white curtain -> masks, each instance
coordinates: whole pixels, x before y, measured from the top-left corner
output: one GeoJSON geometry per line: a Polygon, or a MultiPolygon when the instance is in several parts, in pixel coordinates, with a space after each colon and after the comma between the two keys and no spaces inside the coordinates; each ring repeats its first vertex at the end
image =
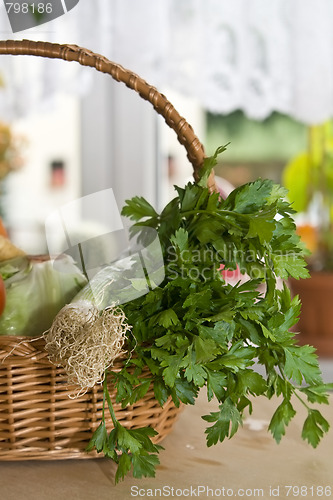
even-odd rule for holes
{"type": "MultiPolygon", "coordinates": [[[[205,109],[218,113],[228,113],[236,109],[242,109],[250,117],[257,119],[265,118],[274,110],[289,114],[305,123],[319,123],[333,115],[333,2],[329,0],[186,0],[80,0],[79,4],[67,14],[38,28],[13,35],[3,7],[0,13],[0,28],[3,38],[27,38],[79,44],[103,54],[132,69],[159,88],[169,88],[197,98],[205,109]]],[[[20,58],[19,62],[13,58],[0,56],[0,71],[6,87],[0,91],[0,112],[9,116],[19,116],[37,108],[48,106],[57,89],[83,93],[89,86],[91,70],[62,62],[43,60],[32,62],[32,58],[20,58]]]]}

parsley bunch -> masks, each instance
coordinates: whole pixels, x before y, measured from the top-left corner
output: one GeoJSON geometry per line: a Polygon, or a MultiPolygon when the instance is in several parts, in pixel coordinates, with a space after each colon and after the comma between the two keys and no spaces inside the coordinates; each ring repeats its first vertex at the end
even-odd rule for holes
{"type": "MultiPolygon", "coordinates": [[[[116,401],[125,406],[143,398],[152,385],[160,406],[171,396],[174,404],[194,404],[200,389],[206,385],[208,401],[216,398],[219,406],[216,411],[202,417],[209,425],[206,430],[207,446],[233,436],[241,425],[245,409],[251,413],[253,397],[263,395],[267,397],[280,396],[282,400],[271,419],[269,429],[277,443],[281,440],[287,426],[296,413],[291,403],[292,395],[300,399],[308,412],[301,435],[315,448],[330,425],[312,403],[328,403],[328,390],[333,389],[333,384],[324,384],[314,347],[298,346],[294,333],[289,330],[297,321],[300,311],[299,297],[292,298],[288,286],[277,287],[277,278],[304,278],[308,276],[304,259],[304,248],[295,232],[291,205],[285,200],[286,190],[269,180],[257,180],[235,189],[225,201],[216,193],[211,194],[206,187],[207,178],[222,148],[206,160],[198,183],[188,183],[184,188],[176,187],[177,197],[168,204],[160,214],[143,198],[137,197],[127,201],[122,213],[133,221],[132,232],[139,232],[145,227],[154,228],[158,233],[163,252],[165,271],[164,281],[147,294],[122,305],[133,334],[127,338],[128,350],[136,351],[120,372],[109,372],[109,378],[116,390],[116,401]],[[245,279],[235,284],[227,284],[220,273],[221,264],[226,269],[240,269],[245,279]],[[256,365],[261,365],[265,370],[256,370],[256,365]]],[[[108,391],[108,384],[104,382],[104,392],[115,428],[108,435],[104,419],[92,438],[89,449],[95,448],[118,463],[116,482],[132,468],[135,477],[154,476],[160,447],[149,440],[156,433],[151,429],[126,430],[116,421],[108,391]]]]}

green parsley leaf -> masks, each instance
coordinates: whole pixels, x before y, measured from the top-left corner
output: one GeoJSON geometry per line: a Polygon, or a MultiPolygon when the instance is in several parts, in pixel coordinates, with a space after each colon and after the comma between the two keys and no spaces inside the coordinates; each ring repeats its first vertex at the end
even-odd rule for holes
{"type": "Polygon", "coordinates": [[[186,378],[189,382],[193,381],[196,386],[201,387],[204,385],[207,375],[205,369],[201,365],[196,363],[196,354],[190,345],[187,355],[183,359],[180,366],[186,368],[184,373],[186,378]]]}
{"type": "Polygon", "coordinates": [[[123,480],[124,478],[131,469],[132,467],[132,462],[131,458],[128,454],[124,453],[120,456],[117,469],[116,471],[115,480],[116,485],[120,480],[123,480]]]}
{"type": "Polygon", "coordinates": [[[315,409],[310,409],[307,418],[305,421],[302,431],[302,438],[307,441],[315,448],[316,448],[324,434],[329,430],[330,426],[326,419],[323,417],[319,411],[315,409]]]}
{"type": "Polygon", "coordinates": [[[167,400],[169,395],[169,392],[162,378],[159,378],[154,380],[154,393],[156,398],[160,405],[162,407],[167,400]]]}
{"type": "Polygon", "coordinates": [[[296,414],[296,412],[291,404],[289,400],[284,399],[275,412],[271,420],[269,425],[269,429],[277,443],[281,442],[281,438],[285,435],[285,429],[292,419],[296,414]]]}
{"type": "Polygon", "coordinates": [[[198,390],[194,384],[189,382],[184,378],[179,377],[175,381],[174,389],[176,397],[185,404],[194,404],[195,402],[195,398],[196,398],[198,394],[198,390]]]}
{"type": "Polygon", "coordinates": [[[251,394],[259,396],[265,393],[267,389],[267,385],[262,375],[249,369],[240,371],[236,374],[236,386],[235,391],[240,395],[244,395],[248,392],[251,394]]]}
{"type": "Polygon", "coordinates": [[[175,313],[173,309],[167,309],[158,314],[158,315],[154,320],[155,323],[157,323],[165,328],[168,328],[173,325],[177,325],[179,322],[179,320],[176,313],[175,313]]]}
{"type": "Polygon", "coordinates": [[[261,244],[269,244],[273,236],[273,233],[276,227],[276,223],[274,219],[275,211],[274,207],[271,207],[269,210],[263,211],[256,215],[250,218],[249,225],[249,229],[247,235],[248,238],[259,238],[261,244]]]}
{"type": "Polygon", "coordinates": [[[270,180],[263,180],[259,179],[255,181],[236,188],[228,197],[225,201],[224,206],[230,210],[233,210],[239,213],[247,214],[252,213],[252,214],[261,209],[265,206],[271,194],[273,186],[273,182],[270,180]]]}
{"type": "Polygon", "coordinates": [[[166,386],[173,387],[180,368],[181,364],[183,360],[183,355],[184,354],[180,353],[176,355],[167,356],[160,364],[164,367],[163,374],[164,379],[166,386]]]}
{"type": "Polygon", "coordinates": [[[108,439],[108,435],[105,423],[103,420],[94,432],[86,449],[88,451],[92,451],[95,447],[97,451],[100,452],[102,451],[108,439]]]}
{"type": "Polygon", "coordinates": [[[133,469],[133,475],[135,478],[150,477],[155,477],[156,473],[156,467],[160,462],[158,456],[154,455],[146,454],[143,453],[139,455],[135,455],[132,457],[133,469]]]}
{"type": "Polygon", "coordinates": [[[188,248],[188,233],[183,228],[179,228],[175,233],[170,239],[173,245],[177,247],[180,251],[182,251],[188,248]]]}
{"type": "Polygon", "coordinates": [[[138,221],[145,217],[157,217],[157,213],[150,203],[149,203],[142,197],[136,196],[130,200],[126,200],[126,204],[121,211],[122,215],[126,216],[135,221],[138,221]]]}
{"type": "Polygon", "coordinates": [[[294,254],[271,254],[272,261],[274,265],[274,270],[277,276],[281,277],[282,279],[286,279],[290,277],[294,277],[296,279],[303,278],[307,278],[310,276],[308,271],[305,266],[305,262],[303,258],[298,255],[299,254],[294,253],[294,254]]]}
{"type": "Polygon", "coordinates": [[[202,187],[206,187],[209,176],[213,168],[217,163],[217,157],[226,150],[227,147],[229,143],[224,146],[218,147],[213,156],[205,158],[204,163],[202,167],[199,172],[199,178],[198,185],[202,187]]]}
{"type": "Polygon", "coordinates": [[[214,396],[220,401],[224,399],[225,394],[226,390],[225,388],[226,384],[226,377],[219,372],[215,372],[205,367],[207,374],[207,395],[208,401],[211,401],[214,396]]]}
{"type": "Polygon", "coordinates": [[[313,384],[317,385],[322,383],[322,378],[320,368],[318,363],[318,359],[315,353],[315,348],[312,346],[306,345],[304,346],[293,346],[284,348],[285,356],[284,372],[289,379],[294,380],[297,384],[301,384],[303,380],[309,384],[313,384]]]}
{"type": "Polygon", "coordinates": [[[213,360],[221,351],[221,350],[214,340],[210,339],[204,339],[200,337],[197,337],[194,342],[195,346],[196,360],[197,363],[204,363],[213,360]]]}
{"type": "Polygon", "coordinates": [[[323,384],[300,388],[300,391],[304,393],[307,397],[308,401],[312,403],[327,404],[329,404],[328,393],[328,391],[333,391],[333,383],[329,383],[331,384],[323,384]]]}
{"type": "Polygon", "coordinates": [[[209,447],[215,444],[219,441],[223,442],[225,438],[229,437],[230,439],[237,431],[239,426],[242,422],[241,414],[229,396],[219,407],[219,412],[214,412],[202,417],[206,421],[211,423],[215,421],[214,425],[206,429],[205,433],[207,434],[207,446],[209,447]]]}

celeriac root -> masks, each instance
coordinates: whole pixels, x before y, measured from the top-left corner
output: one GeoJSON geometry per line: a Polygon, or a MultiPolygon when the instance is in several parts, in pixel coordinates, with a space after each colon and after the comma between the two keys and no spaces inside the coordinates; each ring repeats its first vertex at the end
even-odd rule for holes
{"type": "Polygon", "coordinates": [[[131,328],[126,322],[125,313],[118,307],[111,307],[101,311],[88,301],[79,301],[65,306],[56,316],[50,329],[45,335],[46,347],[51,362],[64,368],[67,375],[69,384],[77,385],[81,388],[78,394],[82,394],[97,383],[103,383],[105,370],[112,365],[115,358],[121,354],[126,332],[131,328]]]}

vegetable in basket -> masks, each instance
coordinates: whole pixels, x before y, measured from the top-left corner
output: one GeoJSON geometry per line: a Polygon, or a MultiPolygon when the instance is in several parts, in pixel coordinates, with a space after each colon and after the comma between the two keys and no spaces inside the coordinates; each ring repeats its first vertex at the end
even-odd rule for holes
{"type": "Polygon", "coordinates": [[[63,255],[61,259],[61,271],[54,268],[53,262],[47,257],[33,257],[25,255],[0,262],[0,275],[4,281],[6,289],[6,303],[3,313],[0,318],[0,335],[13,335],[38,336],[44,333],[51,325],[54,318],[60,309],[74,297],[77,293],[87,282],[86,278],[75,264],[71,257],[63,255]]]}
{"type": "MultiPolygon", "coordinates": [[[[23,251],[15,246],[10,240],[5,226],[1,217],[0,218],[0,261],[1,261],[19,256],[24,255],[23,251]]],[[[5,309],[6,299],[6,288],[2,276],[0,276],[0,317],[5,309]]]]}
{"type": "Polygon", "coordinates": [[[208,423],[206,434],[208,447],[232,437],[242,424],[245,411],[251,412],[255,396],[279,397],[276,410],[270,421],[269,429],[277,443],[285,434],[286,428],[296,413],[292,403],[296,397],[308,411],[301,436],[315,448],[329,428],[329,423],[312,404],[317,403],[329,404],[327,391],[333,389],[333,383],[324,385],[314,348],[310,346],[297,346],[297,338],[291,329],[296,323],[300,312],[299,297],[292,298],[287,286],[277,287],[277,278],[303,278],[308,276],[303,257],[304,249],[296,233],[290,204],[285,200],[286,190],[268,180],[258,180],[237,188],[223,201],[216,192],[211,194],[205,185],[218,154],[225,149],[220,147],[213,157],[206,159],[198,183],[189,183],[183,188],[176,187],[177,195],[159,215],[144,198],[136,197],[127,202],[122,213],[133,221],[132,231],[137,234],[147,226],[158,231],[164,259],[165,279],[146,294],[119,305],[129,327],[125,333],[124,347],[129,355],[121,371],[113,371],[110,359],[103,381],[104,399],[110,412],[113,428],[108,431],[103,407],[102,421],[92,437],[87,450],[95,449],[118,463],[115,479],[117,483],[132,469],[135,477],[154,476],[160,448],[150,440],[157,434],[152,428],[126,429],[116,420],[108,388],[116,388],[116,400],[125,407],[143,398],[150,387],[154,388],[155,397],[162,407],[170,396],[175,405],[194,404],[200,390],[206,386],[208,401],[217,400],[217,410],[201,417],[208,423]],[[235,284],[226,284],[220,271],[221,264],[227,269],[240,269],[245,279],[235,284]],[[149,375],[142,376],[148,366],[149,375]],[[265,369],[256,371],[256,364],[265,369]]]}
{"type": "Polygon", "coordinates": [[[0,217],[0,235],[5,237],[8,238],[8,233],[3,221],[2,217],[0,217]]]}
{"type": "Polygon", "coordinates": [[[4,282],[1,276],[0,279],[0,316],[3,312],[5,307],[6,301],[6,291],[4,282]]]}
{"type": "Polygon", "coordinates": [[[126,333],[130,329],[123,311],[118,305],[133,300],[147,292],[149,288],[142,264],[142,252],[150,268],[149,279],[149,285],[156,287],[156,283],[160,283],[164,276],[164,265],[160,245],[156,241],[157,232],[148,229],[140,233],[140,243],[132,244],[120,259],[105,266],[94,276],[89,281],[75,297],[70,304],[65,305],[55,318],[49,331],[45,334],[46,346],[50,361],[64,367],[67,374],[68,383],[80,386],[79,394],[86,391],[97,383],[103,382],[106,369],[111,366],[116,357],[123,353],[122,348],[125,341],[126,333]],[[141,247],[144,241],[146,247],[141,247]]]}

